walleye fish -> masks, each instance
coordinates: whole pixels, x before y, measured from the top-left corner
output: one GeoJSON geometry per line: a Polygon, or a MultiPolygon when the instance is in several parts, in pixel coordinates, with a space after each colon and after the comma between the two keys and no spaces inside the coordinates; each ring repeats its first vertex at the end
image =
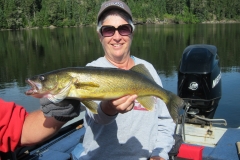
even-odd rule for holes
{"type": "Polygon", "coordinates": [[[51,102],[57,103],[61,101],[66,98],[78,99],[88,108],[94,113],[97,114],[97,109],[98,105],[92,100],[109,100],[119,98],[126,95],[130,95],[137,94],[138,96],[137,101],[148,110],[152,110],[154,106],[154,96],[155,96],[161,99],[165,102],[172,117],[175,121],[177,118],[179,109],[183,106],[184,102],[181,98],[171,92],[164,89],[156,83],[150,73],[147,69],[143,64],[140,64],[135,66],[129,70],[125,70],[114,68],[88,67],[77,67],[65,68],[42,74],[26,79],[26,81],[32,88],[24,93],[37,98],[47,97],[51,102]]]}

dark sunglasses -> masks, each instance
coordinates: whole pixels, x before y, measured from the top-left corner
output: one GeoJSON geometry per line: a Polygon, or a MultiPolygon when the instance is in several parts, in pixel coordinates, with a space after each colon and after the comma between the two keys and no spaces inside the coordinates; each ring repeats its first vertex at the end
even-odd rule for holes
{"type": "Polygon", "coordinates": [[[127,36],[131,34],[133,29],[131,25],[129,24],[124,24],[122,25],[121,25],[116,28],[113,26],[108,25],[104,26],[101,27],[100,30],[101,35],[105,37],[110,37],[114,35],[116,30],[118,30],[119,34],[123,36],[127,36]]]}

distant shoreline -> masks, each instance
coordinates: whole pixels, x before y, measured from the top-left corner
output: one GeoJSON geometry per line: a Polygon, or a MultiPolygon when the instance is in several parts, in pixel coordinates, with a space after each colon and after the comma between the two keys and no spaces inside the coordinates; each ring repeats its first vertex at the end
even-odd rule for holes
{"type": "MultiPolygon", "coordinates": [[[[162,21],[158,20],[152,21],[150,20],[146,22],[135,22],[135,24],[143,24],[141,25],[148,24],[188,24],[186,23],[182,23],[184,22],[177,23],[173,21],[175,20],[171,19],[165,19],[162,21]]],[[[198,23],[195,24],[228,24],[235,23],[233,24],[237,23],[240,23],[240,21],[232,20],[224,20],[216,21],[218,20],[214,20],[210,21],[205,21],[198,23]]]]}
{"type": "MultiPolygon", "coordinates": [[[[152,21],[144,22],[134,22],[134,25],[141,25],[154,24],[159,25],[174,24],[178,25],[179,24],[188,24],[186,23],[176,23],[172,20],[171,19],[167,19],[163,21],[159,21],[151,22],[152,21]]],[[[93,25],[89,25],[73,26],[57,27],[53,25],[51,25],[47,27],[31,27],[16,29],[14,30],[20,30],[37,29],[43,29],[47,28],[51,29],[60,28],[73,28],[89,26],[95,26],[93,25]]],[[[206,21],[199,23],[195,23],[198,24],[233,24],[240,23],[240,21],[232,20],[222,20],[218,21],[214,20],[212,21],[206,21]]],[[[13,30],[15,29],[0,29],[0,31],[13,30]]]]}

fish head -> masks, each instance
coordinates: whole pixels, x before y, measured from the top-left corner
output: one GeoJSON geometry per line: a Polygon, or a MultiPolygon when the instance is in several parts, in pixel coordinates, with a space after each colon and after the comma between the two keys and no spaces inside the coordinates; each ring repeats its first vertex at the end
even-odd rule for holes
{"type": "Polygon", "coordinates": [[[46,74],[42,74],[34,76],[30,78],[27,78],[26,81],[31,87],[32,88],[28,90],[24,93],[27,95],[28,95],[32,96],[36,98],[49,97],[56,95],[68,85],[69,85],[69,80],[70,80],[68,75],[59,73],[44,73],[46,74]]]}

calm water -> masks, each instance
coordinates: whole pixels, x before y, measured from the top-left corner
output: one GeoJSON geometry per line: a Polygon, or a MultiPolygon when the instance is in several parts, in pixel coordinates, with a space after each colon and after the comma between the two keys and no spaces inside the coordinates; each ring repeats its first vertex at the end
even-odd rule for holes
{"type": "MultiPolygon", "coordinates": [[[[177,94],[177,74],[176,70],[182,55],[184,48],[191,44],[212,44],[217,46],[222,69],[222,97],[220,101],[219,106],[215,114],[215,118],[222,118],[226,119],[228,123],[228,127],[240,127],[240,122],[239,118],[240,112],[240,105],[239,101],[240,97],[240,32],[239,28],[240,24],[200,24],[196,25],[149,25],[137,26],[131,50],[131,54],[151,62],[159,73],[165,88],[177,94]]],[[[94,27],[84,27],[80,28],[69,28],[47,29],[28,30],[16,31],[0,31],[0,97],[5,100],[10,101],[14,101],[19,104],[24,106],[29,112],[39,108],[39,103],[38,99],[26,96],[24,93],[30,87],[24,82],[27,77],[53,70],[66,67],[79,66],[84,66],[89,62],[103,55],[103,51],[94,27]]]]}

